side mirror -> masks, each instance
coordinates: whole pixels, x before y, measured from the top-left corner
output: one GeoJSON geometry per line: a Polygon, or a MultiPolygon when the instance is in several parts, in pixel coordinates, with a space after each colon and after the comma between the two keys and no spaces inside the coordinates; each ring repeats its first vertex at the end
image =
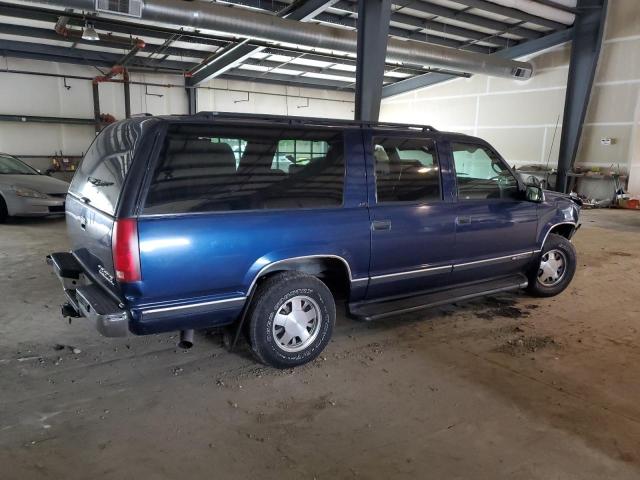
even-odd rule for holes
{"type": "Polygon", "coordinates": [[[544,201],[544,194],[543,190],[540,186],[534,185],[526,185],[526,197],[527,201],[535,202],[536,203],[540,203],[544,201]]]}

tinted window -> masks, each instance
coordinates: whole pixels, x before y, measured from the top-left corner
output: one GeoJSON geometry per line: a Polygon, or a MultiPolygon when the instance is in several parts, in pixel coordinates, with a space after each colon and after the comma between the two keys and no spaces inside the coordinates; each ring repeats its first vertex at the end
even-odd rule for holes
{"type": "Polygon", "coordinates": [[[482,146],[471,144],[453,143],[452,148],[455,164],[459,199],[466,200],[496,198],[519,198],[519,188],[517,180],[493,151],[482,146]]]}
{"type": "Polygon", "coordinates": [[[343,135],[334,131],[303,129],[235,127],[208,127],[188,125],[175,125],[169,130],[158,166],[152,178],[144,209],[146,214],[250,210],[336,207],[342,205],[344,178],[343,135]]]}
{"type": "Polygon", "coordinates": [[[313,158],[326,154],[330,145],[325,141],[296,140],[292,139],[279,140],[275,157],[272,166],[272,168],[288,172],[289,168],[291,164],[303,165],[307,164],[313,158]]]}
{"type": "Polygon", "coordinates": [[[120,122],[115,124],[107,126],[96,138],[85,155],[71,183],[69,191],[77,196],[87,199],[91,205],[109,214],[114,214],[123,184],[130,166],[134,149],[140,135],[138,125],[132,122],[120,122]]]}
{"type": "Polygon", "coordinates": [[[429,139],[386,137],[373,137],[375,162],[377,202],[387,202],[410,201],[420,202],[440,200],[442,198],[440,184],[440,175],[434,142],[429,139]]]}

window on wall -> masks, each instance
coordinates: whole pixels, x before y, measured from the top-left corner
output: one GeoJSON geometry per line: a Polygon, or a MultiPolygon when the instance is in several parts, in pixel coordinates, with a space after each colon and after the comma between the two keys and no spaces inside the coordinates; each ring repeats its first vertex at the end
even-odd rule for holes
{"type": "Polygon", "coordinates": [[[452,151],[455,164],[458,189],[458,199],[463,200],[488,199],[495,198],[509,198],[514,199],[519,198],[519,186],[515,177],[493,151],[483,146],[469,143],[452,143],[452,151]]]}
{"type": "Polygon", "coordinates": [[[376,175],[376,189],[378,202],[425,202],[442,200],[439,166],[436,153],[434,140],[420,138],[378,137],[373,138],[373,147],[376,175]]]}
{"type": "Polygon", "coordinates": [[[284,139],[279,141],[273,163],[272,168],[288,172],[291,165],[307,165],[312,159],[327,153],[329,145],[326,141],[298,140],[292,139],[284,139]]]}
{"type": "Polygon", "coordinates": [[[274,209],[317,208],[336,207],[342,205],[344,181],[343,135],[327,129],[293,129],[233,127],[210,127],[179,124],[172,127],[168,133],[145,203],[144,213],[149,214],[274,209]],[[282,157],[283,152],[294,156],[286,164],[282,157]]]}

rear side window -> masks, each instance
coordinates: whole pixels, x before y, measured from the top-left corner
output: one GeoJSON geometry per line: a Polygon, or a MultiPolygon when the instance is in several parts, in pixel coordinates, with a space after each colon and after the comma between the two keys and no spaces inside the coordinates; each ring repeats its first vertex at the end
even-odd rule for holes
{"type": "Polygon", "coordinates": [[[158,165],[153,175],[144,206],[144,214],[165,214],[220,211],[321,208],[341,206],[343,200],[344,178],[343,133],[325,129],[303,129],[174,125],[169,129],[158,165]]]}
{"type": "Polygon", "coordinates": [[[430,139],[417,138],[383,137],[373,137],[376,178],[377,202],[425,202],[441,200],[442,198],[439,168],[434,141],[430,139]]]}
{"type": "Polygon", "coordinates": [[[106,127],[95,139],[85,155],[71,183],[69,191],[73,194],[84,199],[92,206],[106,213],[113,215],[116,209],[124,181],[129,170],[136,144],[140,135],[138,125],[132,122],[120,122],[106,127]]]}

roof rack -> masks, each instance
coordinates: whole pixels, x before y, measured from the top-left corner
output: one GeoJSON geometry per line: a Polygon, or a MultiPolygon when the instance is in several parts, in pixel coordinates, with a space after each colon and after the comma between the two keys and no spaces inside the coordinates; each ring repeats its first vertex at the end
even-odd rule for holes
{"type": "Polygon", "coordinates": [[[202,111],[195,114],[198,116],[212,119],[216,118],[236,120],[255,121],[264,121],[284,123],[291,125],[315,125],[338,126],[348,126],[360,128],[384,128],[405,129],[417,131],[427,131],[438,132],[438,130],[429,125],[416,125],[386,122],[378,122],[351,120],[322,118],[314,117],[297,117],[278,115],[225,112],[206,111],[202,111]]]}

